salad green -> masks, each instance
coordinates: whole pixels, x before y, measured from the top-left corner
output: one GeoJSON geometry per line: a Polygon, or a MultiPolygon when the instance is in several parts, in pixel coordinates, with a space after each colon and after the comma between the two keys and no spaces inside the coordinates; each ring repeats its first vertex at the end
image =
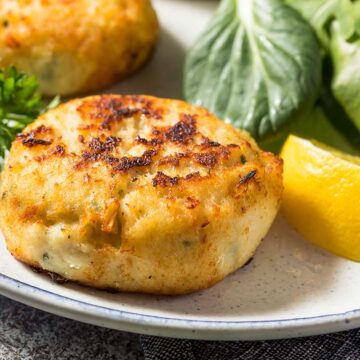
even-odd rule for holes
{"type": "Polygon", "coordinates": [[[185,98],[192,103],[206,107],[221,118],[249,131],[266,149],[278,151],[289,132],[316,139],[348,152],[360,154],[360,0],[222,0],[212,21],[188,55],[185,66],[184,85],[185,98]]]}
{"type": "Polygon", "coordinates": [[[340,31],[340,26],[336,21],[332,25],[332,36],[330,44],[331,57],[333,62],[334,70],[334,76],[332,84],[332,88],[334,95],[338,101],[343,107],[360,132],[360,37],[356,36],[356,38],[351,41],[347,41],[342,35],[340,31]]]}
{"type": "Polygon", "coordinates": [[[247,130],[258,140],[278,135],[282,128],[299,112],[312,106],[319,92],[321,76],[321,62],[320,53],[316,38],[310,26],[296,11],[279,0],[224,0],[208,28],[188,56],[185,69],[185,96],[190,102],[206,107],[225,120],[247,130]]]}
{"type": "Polygon", "coordinates": [[[10,148],[12,142],[16,135],[27,125],[32,122],[43,112],[55,106],[60,102],[58,96],[52,100],[50,104],[46,105],[43,101],[41,95],[38,91],[38,83],[36,78],[17,71],[13,66],[6,70],[0,70],[0,164],[1,166],[7,152],[10,148]]]}
{"type": "MultiPolygon", "coordinates": [[[[311,23],[315,30],[322,45],[322,51],[325,60],[329,57],[332,65],[327,73],[323,73],[325,78],[331,78],[330,84],[334,98],[343,108],[345,112],[360,132],[360,72],[360,5],[360,1],[342,0],[288,0],[289,4],[294,7],[311,23]]],[[[360,133],[356,134],[360,137],[360,133]]]]}

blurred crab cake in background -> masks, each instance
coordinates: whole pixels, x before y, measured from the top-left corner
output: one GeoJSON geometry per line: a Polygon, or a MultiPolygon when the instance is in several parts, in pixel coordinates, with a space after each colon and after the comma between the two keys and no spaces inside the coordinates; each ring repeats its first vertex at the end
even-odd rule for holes
{"type": "Polygon", "coordinates": [[[142,96],[103,95],[73,100],[42,115],[19,135],[13,144],[3,172],[0,188],[0,226],[10,251],[16,258],[31,265],[90,286],[128,291],[167,294],[186,293],[211,286],[246,263],[253,255],[261,240],[266,234],[278,210],[282,191],[282,161],[273,154],[261,151],[248,134],[220,121],[204,109],[195,107],[181,101],[142,96]]]}
{"type": "Polygon", "coordinates": [[[151,54],[158,36],[158,23],[156,15],[149,0],[24,0],[20,1],[2,0],[0,8],[0,67],[5,68],[13,64],[20,70],[38,77],[42,92],[49,96],[57,94],[64,95],[94,91],[108,86],[133,73],[143,65],[151,54]]]}

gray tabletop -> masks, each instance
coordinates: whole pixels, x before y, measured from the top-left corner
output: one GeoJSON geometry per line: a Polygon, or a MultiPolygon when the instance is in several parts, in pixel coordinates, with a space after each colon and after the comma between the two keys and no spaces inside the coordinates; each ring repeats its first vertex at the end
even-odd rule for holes
{"type": "Polygon", "coordinates": [[[176,360],[286,360],[360,360],[360,329],[334,334],[295,339],[268,341],[244,342],[212,342],[170,339],[136,335],[97,327],[58,317],[26,306],[0,296],[0,360],[88,360],[117,359],[176,360]]]}
{"type": "Polygon", "coordinates": [[[0,296],[0,360],[46,360],[75,359],[79,360],[126,359],[132,360],[143,359],[142,351],[138,335],[101,328],[66,319],[37,310],[0,296]]]}

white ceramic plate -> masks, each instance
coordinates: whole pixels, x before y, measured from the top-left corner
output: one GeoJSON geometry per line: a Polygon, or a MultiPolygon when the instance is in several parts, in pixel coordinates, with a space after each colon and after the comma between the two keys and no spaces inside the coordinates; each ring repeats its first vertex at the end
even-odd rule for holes
{"type": "MultiPolygon", "coordinates": [[[[360,327],[360,264],[335,257],[307,243],[288,226],[283,219],[279,216],[258,251],[252,263],[228,277],[213,288],[190,295],[173,297],[164,297],[129,294],[112,294],[72,284],[60,285],[54,283],[44,276],[33,272],[27,267],[13,259],[6,250],[4,242],[0,236],[0,293],[14,299],[43,310],[82,321],[116,329],[154,335],[202,339],[237,339],[246,340],[282,338],[317,334],[360,327]]],[[[145,93],[168,97],[181,97],[182,66],[186,50],[206,23],[217,5],[217,1],[191,0],[154,0],[163,28],[161,39],[157,53],[148,67],[135,77],[112,90],[113,92],[132,93],[145,93]]]]}

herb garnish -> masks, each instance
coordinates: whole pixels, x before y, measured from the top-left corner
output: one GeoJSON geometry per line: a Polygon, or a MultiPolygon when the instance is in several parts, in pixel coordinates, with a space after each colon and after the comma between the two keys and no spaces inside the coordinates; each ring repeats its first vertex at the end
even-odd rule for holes
{"type": "Polygon", "coordinates": [[[45,104],[39,91],[39,85],[36,77],[17,71],[15,67],[11,67],[6,70],[0,69],[0,162],[2,163],[7,152],[10,148],[11,144],[17,133],[21,132],[22,129],[32,122],[42,113],[58,105],[60,100],[59,97],[55,97],[49,104],[45,104]]]}

